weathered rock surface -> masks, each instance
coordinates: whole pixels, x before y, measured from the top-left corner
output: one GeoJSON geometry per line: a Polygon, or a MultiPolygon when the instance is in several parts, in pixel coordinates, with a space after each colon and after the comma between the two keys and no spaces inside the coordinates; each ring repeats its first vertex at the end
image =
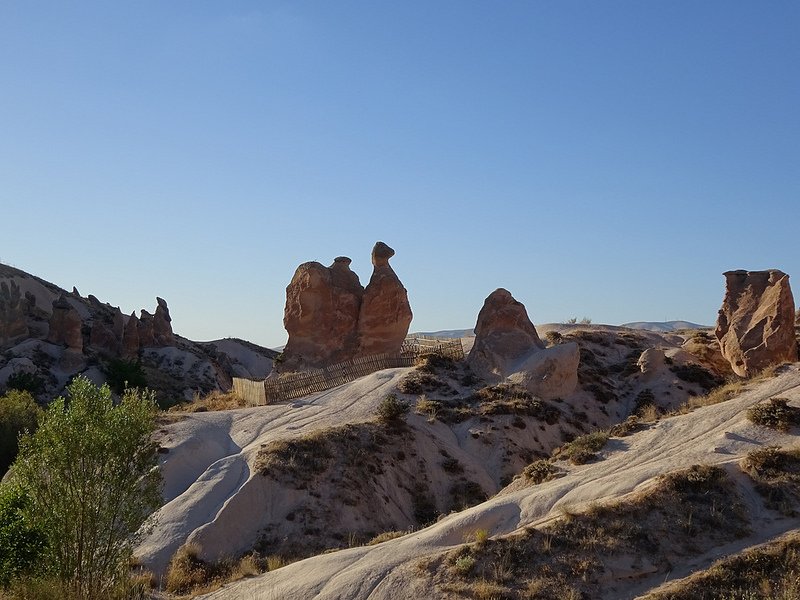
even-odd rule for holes
{"type": "Polygon", "coordinates": [[[474,372],[489,380],[505,379],[522,385],[537,396],[547,399],[566,396],[574,391],[578,383],[577,371],[580,358],[580,347],[574,342],[559,344],[550,348],[545,348],[523,304],[514,299],[508,290],[500,288],[488,296],[479,314],[475,330],[476,336],[474,345],[468,356],[468,363],[474,372]]]}
{"type": "Polygon", "coordinates": [[[167,304],[164,299],[157,297],[157,307],[153,319],[153,328],[154,344],[159,347],[175,346],[175,339],[171,324],[171,318],[167,304]]]}
{"type": "Polygon", "coordinates": [[[72,350],[82,351],[83,347],[83,339],[81,330],[82,324],[82,320],[79,313],[70,303],[64,295],[62,295],[52,303],[52,312],[50,320],[50,326],[47,341],[52,343],[65,345],[72,350]]]}
{"type": "Polygon", "coordinates": [[[19,286],[13,280],[8,282],[4,281],[0,284],[0,344],[4,344],[12,339],[28,335],[28,328],[26,314],[26,304],[31,301],[22,294],[19,286]]]}
{"type": "Polygon", "coordinates": [[[476,337],[468,358],[469,365],[476,373],[506,376],[514,365],[532,353],[545,347],[539,337],[533,324],[530,320],[523,304],[514,299],[509,291],[499,288],[490,294],[486,299],[478,317],[475,329],[476,337]]]}
{"type": "Polygon", "coordinates": [[[140,347],[145,348],[155,346],[154,337],[154,317],[150,313],[143,309],[140,312],[140,316],[138,326],[138,332],[140,347]]]}
{"type": "Polygon", "coordinates": [[[90,346],[108,355],[116,356],[120,351],[121,341],[123,333],[123,318],[120,310],[118,308],[111,312],[103,311],[95,315],[92,323],[90,335],[90,346]]]}
{"type": "Polygon", "coordinates": [[[297,370],[305,368],[317,368],[351,358],[358,348],[358,320],[364,290],[356,274],[350,270],[350,258],[339,256],[329,268],[317,262],[307,262],[299,266],[286,290],[287,297],[284,314],[284,325],[290,337],[284,350],[285,359],[281,365],[284,370],[297,370]]]}
{"type": "Polygon", "coordinates": [[[289,371],[319,368],[359,356],[398,352],[408,332],[412,314],[406,290],[388,262],[395,251],[382,242],[377,242],[372,252],[373,274],[366,289],[362,286],[356,273],[350,270],[351,259],[338,256],[329,268],[317,262],[307,262],[299,266],[286,290],[287,296],[284,314],[284,324],[290,338],[283,352],[283,360],[277,367],[283,371],[289,371]]]}
{"type": "Polygon", "coordinates": [[[511,368],[513,372],[507,377],[509,381],[523,385],[534,395],[546,400],[565,397],[574,392],[578,384],[578,369],[580,357],[580,348],[575,342],[568,342],[548,348],[534,351],[511,368]]]}
{"type": "Polygon", "coordinates": [[[373,274],[364,292],[358,319],[359,354],[364,355],[397,353],[408,333],[409,326],[413,317],[406,290],[389,263],[389,259],[395,254],[394,250],[384,243],[379,241],[375,245],[372,252],[373,274]]]}
{"type": "Polygon", "coordinates": [[[656,377],[666,370],[666,359],[664,351],[658,348],[648,348],[642,352],[637,362],[641,372],[645,378],[651,378],[656,377]]]}
{"type": "Polygon", "coordinates": [[[135,310],[129,317],[127,322],[124,327],[121,346],[121,352],[122,356],[129,359],[137,356],[140,348],[139,333],[139,320],[135,315],[135,310]]]}
{"type": "Polygon", "coordinates": [[[798,357],[794,326],[795,308],[788,275],[776,269],[762,271],[735,270],[724,273],[726,280],[726,292],[718,317],[715,334],[719,341],[722,354],[729,362],[734,372],[743,377],[748,377],[771,364],[796,361],[798,357]]]}

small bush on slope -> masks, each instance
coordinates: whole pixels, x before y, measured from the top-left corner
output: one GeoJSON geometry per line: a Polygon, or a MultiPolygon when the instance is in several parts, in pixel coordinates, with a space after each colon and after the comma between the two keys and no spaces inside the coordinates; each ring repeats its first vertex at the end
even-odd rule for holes
{"type": "Polygon", "coordinates": [[[605,506],[595,506],[583,513],[570,513],[555,523],[518,535],[486,540],[482,545],[468,544],[431,561],[423,574],[432,574],[440,590],[474,594],[476,587],[488,580],[495,588],[496,598],[535,598],[558,600],[569,597],[596,597],[614,580],[609,580],[606,565],[648,563],[659,572],[667,574],[676,558],[699,555],[716,546],[735,540],[747,533],[748,521],[736,488],[721,468],[706,466],[695,466],[659,478],[658,483],[646,493],[605,506]],[[461,573],[457,565],[467,562],[466,556],[475,560],[468,573],[461,573]]]}
{"type": "Polygon", "coordinates": [[[784,450],[774,446],[753,450],[741,463],[742,470],[754,481],[756,491],[764,497],[767,507],[779,511],[788,516],[796,516],[798,504],[800,504],[800,449],[784,450]]]}
{"type": "Polygon", "coordinates": [[[781,431],[787,431],[793,426],[800,424],[800,409],[788,405],[788,400],[784,398],[773,397],[766,403],[760,403],[753,406],[747,411],[747,416],[753,423],[781,431]]]}

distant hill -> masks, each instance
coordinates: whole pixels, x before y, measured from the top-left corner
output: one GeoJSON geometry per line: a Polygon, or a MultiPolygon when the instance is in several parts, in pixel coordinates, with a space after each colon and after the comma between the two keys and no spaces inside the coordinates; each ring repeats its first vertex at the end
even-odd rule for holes
{"type": "Polygon", "coordinates": [[[443,330],[432,332],[418,332],[410,333],[409,336],[417,335],[421,336],[439,338],[453,338],[470,337],[475,336],[474,329],[471,328],[467,329],[463,329],[443,330]]]}
{"type": "Polygon", "coordinates": [[[710,329],[712,326],[698,324],[685,321],[667,321],[663,322],[633,322],[622,324],[621,327],[626,327],[631,329],[644,330],[659,332],[671,332],[686,329],[710,329]]]}

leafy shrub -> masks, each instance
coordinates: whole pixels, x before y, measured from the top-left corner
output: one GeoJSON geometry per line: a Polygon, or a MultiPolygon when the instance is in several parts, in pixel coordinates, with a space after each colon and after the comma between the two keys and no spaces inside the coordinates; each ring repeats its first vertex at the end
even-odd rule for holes
{"type": "Polygon", "coordinates": [[[45,383],[43,378],[35,374],[26,372],[18,372],[11,375],[6,382],[6,390],[26,391],[35,396],[43,392],[45,383]]]}
{"type": "Polygon", "coordinates": [[[747,416],[753,423],[781,431],[788,431],[791,427],[800,423],[800,409],[788,405],[788,400],[784,398],[775,397],[770,399],[768,403],[760,403],[753,406],[747,411],[747,416]]]}
{"type": "Polygon", "coordinates": [[[401,422],[409,409],[408,405],[398,399],[395,394],[389,394],[379,403],[376,413],[379,421],[385,424],[397,424],[401,422]]]}
{"type": "Polygon", "coordinates": [[[113,590],[129,582],[128,563],[137,534],[145,520],[160,503],[160,472],[155,468],[157,461],[156,445],[151,438],[155,425],[156,408],[152,395],[128,389],[119,405],[115,405],[108,385],[98,388],[83,376],[77,376],[68,387],[69,403],[63,397],[52,401],[34,433],[20,437],[19,454],[12,470],[14,483],[20,486],[30,500],[30,505],[23,510],[24,516],[43,530],[47,538],[49,568],[53,575],[69,586],[81,598],[110,598],[113,590]]]}
{"type": "Polygon", "coordinates": [[[0,485],[0,587],[6,586],[14,579],[24,574],[31,574],[34,570],[40,557],[44,552],[46,545],[46,539],[41,527],[24,518],[24,510],[30,507],[30,498],[18,487],[10,485],[0,485]]]}
{"type": "Polygon", "coordinates": [[[137,388],[144,389],[147,385],[146,377],[142,366],[141,361],[133,361],[121,359],[113,359],[108,362],[105,368],[108,384],[115,393],[121,394],[128,388],[133,389],[137,388]]]}
{"type": "Polygon", "coordinates": [[[26,431],[32,432],[36,430],[38,419],[42,412],[28,391],[9,390],[5,395],[0,396],[0,479],[16,458],[18,451],[18,438],[20,434],[26,431]]]}

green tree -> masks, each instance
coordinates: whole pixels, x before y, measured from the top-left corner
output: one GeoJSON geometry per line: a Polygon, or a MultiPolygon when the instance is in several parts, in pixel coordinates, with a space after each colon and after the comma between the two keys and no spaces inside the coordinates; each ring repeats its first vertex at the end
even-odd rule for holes
{"type": "Polygon", "coordinates": [[[109,385],[114,392],[121,394],[128,388],[145,388],[147,384],[146,376],[140,360],[133,361],[122,359],[111,359],[108,363],[105,369],[106,374],[109,385]]]}
{"type": "Polygon", "coordinates": [[[30,504],[30,498],[17,486],[6,484],[0,486],[0,587],[8,585],[12,580],[22,575],[32,573],[46,546],[46,538],[40,526],[25,518],[24,511],[30,504]]]}
{"type": "Polygon", "coordinates": [[[26,430],[31,432],[36,429],[38,418],[42,411],[38,406],[29,392],[25,391],[10,390],[0,398],[0,479],[18,455],[18,436],[26,430]]]}
{"type": "Polygon", "coordinates": [[[35,434],[21,436],[19,455],[12,469],[13,479],[31,499],[24,515],[40,525],[47,536],[47,563],[54,575],[64,582],[77,599],[90,600],[112,597],[112,593],[128,576],[127,567],[136,535],[148,517],[160,504],[160,474],[157,468],[157,449],[152,439],[157,411],[152,392],[127,389],[119,405],[115,406],[108,386],[97,387],[86,378],[79,376],[68,386],[68,401],[59,397],[48,407],[35,434]]]}

